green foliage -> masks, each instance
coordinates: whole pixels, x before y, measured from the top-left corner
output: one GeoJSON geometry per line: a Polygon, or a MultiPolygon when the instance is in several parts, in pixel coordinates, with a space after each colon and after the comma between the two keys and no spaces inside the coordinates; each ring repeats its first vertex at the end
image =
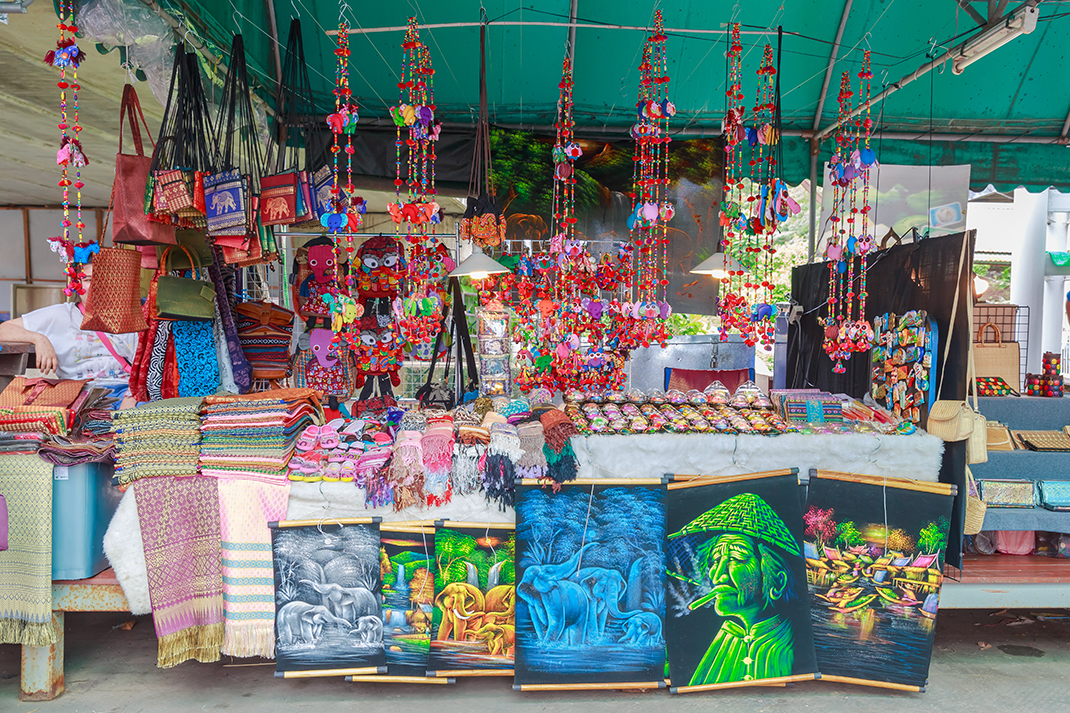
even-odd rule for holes
{"type": "Polygon", "coordinates": [[[673,335],[694,335],[711,334],[715,332],[716,328],[713,323],[714,319],[708,316],[679,313],[673,313],[669,318],[668,323],[670,330],[673,335]]]}
{"type": "Polygon", "coordinates": [[[515,555],[515,536],[511,534],[507,539],[493,547],[483,547],[478,543],[476,538],[453,530],[443,529],[436,534],[436,564],[435,585],[437,590],[452,582],[468,582],[468,564],[473,565],[477,571],[480,588],[486,591],[491,568],[499,562],[503,562],[499,571],[498,584],[513,584],[515,580],[515,571],[513,563],[515,555]]]}
{"type": "Polygon", "coordinates": [[[941,517],[935,522],[931,522],[920,531],[917,543],[919,548],[926,554],[933,554],[938,552],[945,547],[949,529],[949,524],[947,518],[941,517]]]}
{"type": "Polygon", "coordinates": [[[865,544],[865,541],[855,525],[853,521],[846,521],[839,524],[837,528],[837,535],[835,540],[836,546],[844,548],[857,547],[865,544]]]}

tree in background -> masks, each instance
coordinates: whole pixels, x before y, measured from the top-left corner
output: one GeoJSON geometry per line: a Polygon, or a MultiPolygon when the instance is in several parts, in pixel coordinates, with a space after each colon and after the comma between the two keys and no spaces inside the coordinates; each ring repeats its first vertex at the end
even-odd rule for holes
{"type": "Polygon", "coordinates": [[[902,529],[898,528],[888,533],[887,538],[887,549],[901,552],[906,555],[912,554],[915,549],[915,540],[902,529]]]}
{"type": "Polygon", "coordinates": [[[852,520],[838,524],[835,543],[838,547],[845,548],[849,548],[863,546],[866,542],[852,520]]]}
{"type": "Polygon", "coordinates": [[[804,523],[806,527],[803,535],[815,538],[818,550],[823,550],[826,543],[832,541],[837,533],[837,525],[833,518],[834,509],[823,510],[812,505],[804,515],[804,523]]]}

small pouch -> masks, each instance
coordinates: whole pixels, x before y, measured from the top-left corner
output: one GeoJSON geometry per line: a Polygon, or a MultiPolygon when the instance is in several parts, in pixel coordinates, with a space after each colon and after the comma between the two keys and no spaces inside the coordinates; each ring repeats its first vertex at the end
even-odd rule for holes
{"type": "Polygon", "coordinates": [[[1045,480],[1039,482],[1041,498],[1041,503],[1044,508],[1055,511],[1070,511],[1070,481],[1045,480]]]}
{"type": "Polygon", "coordinates": [[[981,498],[990,508],[1031,508],[1036,506],[1035,482],[1030,480],[1006,479],[978,480],[977,482],[981,498]]]}

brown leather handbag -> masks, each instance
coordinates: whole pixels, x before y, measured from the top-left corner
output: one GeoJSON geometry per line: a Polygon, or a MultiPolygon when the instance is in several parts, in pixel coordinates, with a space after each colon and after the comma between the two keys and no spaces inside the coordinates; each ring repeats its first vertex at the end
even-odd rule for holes
{"type": "Polygon", "coordinates": [[[113,243],[137,245],[176,245],[175,231],[173,226],[151,221],[145,213],[145,199],[146,187],[149,181],[152,157],[145,154],[141,136],[141,125],[152,139],[134,87],[128,83],[124,88],[120,117],[120,136],[111,201],[113,206],[113,243]],[[124,154],[122,140],[124,119],[128,122],[135,146],[136,154],[124,154]]]}

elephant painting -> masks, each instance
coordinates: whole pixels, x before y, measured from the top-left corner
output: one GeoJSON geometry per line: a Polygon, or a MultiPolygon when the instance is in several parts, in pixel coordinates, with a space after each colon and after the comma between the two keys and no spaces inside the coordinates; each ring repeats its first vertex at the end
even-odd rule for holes
{"type": "Polygon", "coordinates": [[[483,619],[483,624],[512,624],[515,616],[515,602],[516,594],[514,585],[501,585],[491,589],[485,596],[485,613],[483,619]]]}
{"type": "Polygon", "coordinates": [[[287,603],[278,610],[276,620],[279,646],[291,646],[298,643],[315,644],[321,636],[325,625],[341,626],[348,629],[353,626],[349,621],[335,616],[324,606],[310,604],[299,600],[287,603]]]}
{"type": "Polygon", "coordinates": [[[310,585],[322,598],[322,604],[330,609],[334,614],[351,622],[356,622],[360,617],[367,616],[380,617],[380,606],[379,597],[364,587],[346,588],[334,583],[322,584],[303,579],[299,583],[310,585]]]}
{"type": "Polygon", "coordinates": [[[599,567],[585,567],[578,572],[575,579],[585,590],[590,600],[590,613],[588,631],[589,638],[592,642],[601,640],[604,636],[609,615],[621,620],[629,615],[619,610],[619,602],[626,593],[627,585],[623,575],[615,569],[599,567]]]}
{"type": "Polygon", "coordinates": [[[485,624],[477,630],[468,632],[468,638],[481,640],[485,642],[491,655],[504,655],[510,657],[514,656],[515,640],[515,627],[508,625],[485,624]]]}
{"type": "Polygon", "coordinates": [[[355,629],[351,630],[350,634],[359,638],[360,643],[365,644],[381,644],[383,640],[383,624],[382,620],[375,616],[361,616],[357,622],[355,629]]]}
{"type": "Polygon", "coordinates": [[[290,210],[287,201],[284,197],[274,197],[267,201],[263,209],[264,216],[269,220],[274,221],[286,217],[290,210]]]}
{"type": "Polygon", "coordinates": [[[623,623],[624,634],[620,642],[642,647],[663,646],[661,618],[657,614],[645,611],[632,614],[623,623]]]}
{"type": "Polygon", "coordinates": [[[485,597],[478,587],[464,582],[453,582],[445,586],[435,599],[435,604],[442,612],[442,620],[437,639],[464,641],[468,630],[478,628],[482,622],[485,609],[485,597]]]}
{"type": "Polygon", "coordinates": [[[211,198],[211,212],[217,216],[225,211],[233,212],[238,209],[232,191],[221,191],[213,194],[211,198]]]}
{"type": "Polygon", "coordinates": [[[586,641],[589,626],[590,600],[585,588],[570,579],[576,572],[584,552],[595,544],[589,542],[568,560],[559,564],[535,564],[527,567],[517,587],[517,595],[527,604],[537,637],[541,643],[563,642],[569,645],[580,645],[586,641]]]}

